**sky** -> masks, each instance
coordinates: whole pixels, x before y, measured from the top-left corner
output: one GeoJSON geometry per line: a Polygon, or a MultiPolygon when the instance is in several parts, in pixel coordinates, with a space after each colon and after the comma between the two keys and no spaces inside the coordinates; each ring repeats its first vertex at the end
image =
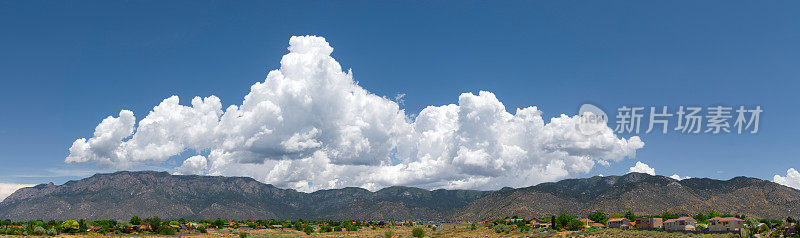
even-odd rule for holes
{"type": "MultiPolygon", "coordinates": [[[[0,107],[0,198],[19,187],[48,182],[59,184],[98,173],[122,170],[158,170],[172,173],[243,176],[301,191],[356,186],[374,189],[394,185],[440,188],[496,189],[504,186],[523,187],[560,179],[643,172],[667,176],[727,179],[740,175],[765,179],[800,188],[798,135],[796,90],[800,87],[800,19],[797,1],[691,1],[503,1],[234,1],[0,1],[0,66],[0,107]],[[675,131],[646,133],[649,108],[666,106],[672,114],[681,106],[705,108],[719,106],[761,108],[758,133],[687,134],[675,131]],[[589,136],[574,128],[582,104],[593,104],[609,115],[608,126],[589,136]],[[614,132],[617,113],[622,106],[646,108],[640,133],[614,132]]],[[[678,122],[671,118],[670,129],[678,122]]]]}

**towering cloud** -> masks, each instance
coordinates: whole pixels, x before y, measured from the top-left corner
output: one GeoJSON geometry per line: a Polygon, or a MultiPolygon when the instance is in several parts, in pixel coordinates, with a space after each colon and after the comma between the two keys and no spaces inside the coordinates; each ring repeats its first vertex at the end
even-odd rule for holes
{"type": "Polygon", "coordinates": [[[464,188],[493,189],[505,186],[526,186],[589,172],[596,163],[605,163],[633,156],[645,144],[637,137],[619,138],[607,127],[591,134],[578,132],[579,117],[562,115],[545,123],[537,107],[518,108],[512,115],[491,92],[465,93],[459,96],[458,104],[427,107],[412,119],[392,100],[372,94],[358,85],[349,71],[343,71],[339,63],[329,55],[334,50],[322,37],[307,36],[290,38],[289,53],[282,58],[280,68],[269,73],[265,81],[254,84],[240,105],[231,105],[223,111],[220,99],[214,96],[193,99],[190,106],[180,105],[178,96],[167,98],[136,124],[133,113],[123,110],[118,117],[108,117],[98,125],[92,138],[75,140],[66,163],[96,163],[100,166],[122,168],[144,163],[161,163],[172,157],[188,151],[197,153],[175,169],[175,173],[250,176],[267,183],[303,191],[350,186],[357,186],[372,189],[393,185],[405,185],[429,188],[464,188]]]}
{"type": "MultiPolygon", "coordinates": [[[[635,172],[639,173],[643,173],[651,175],[655,175],[655,169],[646,164],[639,161],[638,160],[634,166],[629,168],[629,173],[635,172]]],[[[678,176],[679,177],[675,179],[677,179],[680,177],[678,176]]],[[[673,175],[676,176],[678,175],[673,175]]]]}
{"type": "Polygon", "coordinates": [[[793,168],[791,168],[787,170],[787,174],[786,176],[774,175],[773,180],[774,182],[790,187],[797,189],[800,189],[800,172],[799,172],[793,168]]]}

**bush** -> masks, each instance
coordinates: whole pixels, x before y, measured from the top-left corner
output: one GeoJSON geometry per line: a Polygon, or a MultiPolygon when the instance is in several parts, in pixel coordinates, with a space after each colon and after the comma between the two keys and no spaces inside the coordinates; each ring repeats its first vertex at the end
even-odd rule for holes
{"type": "Polygon", "coordinates": [[[320,233],[327,232],[332,232],[333,230],[334,229],[329,226],[328,226],[322,225],[324,226],[320,226],[319,231],[320,233]]]}
{"type": "Polygon", "coordinates": [[[309,235],[314,232],[314,229],[313,228],[309,226],[304,226],[306,227],[302,230],[308,235],[309,235]]]}
{"type": "Polygon", "coordinates": [[[248,237],[248,233],[244,232],[240,232],[242,233],[239,233],[239,237],[242,238],[246,238],[248,237]]]}
{"type": "Polygon", "coordinates": [[[495,225],[493,228],[496,233],[502,233],[509,232],[513,230],[513,228],[507,225],[503,224],[497,224],[499,225],[495,225]]]}
{"type": "Polygon", "coordinates": [[[161,226],[156,229],[156,233],[160,234],[161,235],[175,235],[176,233],[177,232],[173,229],[169,227],[163,226],[161,226]]]}
{"type": "Polygon", "coordinates": [[[384,234],[384,238],[393,238],[391,237],[395,236],[395,232],[394,232],[390,230],[386,231],[384,234]]]}
{"type": "Polygon", "coordinates": [[[205,226],[201,225],[197,227],[197,230],[201,233],[207,233],[207,230],[205,226]]]}
{"type": "Polygon", "coordinates": [[[33,230],[33,234],[38,236],[45,235],[47,231],[43,228],[39,226],[36,226],[33,230]]]}
{"type": "Polygon", "coordinates": [[[56,229],[54,228],[50,228],[46,230],[46,234],[49,236],[54,236],[58,235],[58,233],[56,229]]]}
{"type": "Polygon", "coordinates": [[[420,238],[425,236],[425,231],[421,228],[414,228],[412,231],[412,236],[415,237],[420,238]]]}
{"type": "Polygon", "coordinates": [[[67,220],[62,223],[61,226],[62,231],[67,233],[74,232],[78,231],[79,227],[79,223],[77,221],[73,220],[67,220]]]}
{"type": "Polygon", "coordinates": [[[573,231],[577,231],[583,229],[584,226],[583,223],[577,220],[573,220],[569,221],[566,227],[566,229],[573,231]]]}
{"type": "Polygon", "coordinates": [[[141,218],[138,217],[138,216],[134,216],[130,219],[130,223],[133,225],[140,225],[141,223],[141,218]]]}

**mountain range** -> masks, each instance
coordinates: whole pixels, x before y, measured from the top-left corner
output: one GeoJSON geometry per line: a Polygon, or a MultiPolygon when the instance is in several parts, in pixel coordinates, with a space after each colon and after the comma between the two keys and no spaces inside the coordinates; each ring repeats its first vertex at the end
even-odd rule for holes
{"type": "Polygon", "coordinates": [[[570,214],[588,214],[596,209],[615,214],[630,210],[639,215],[660,214],[666,211],[681,214],[692,214],[713,209],[721,212],[768,218],[784,218],[800,210],[800,191],[768,181],[745,177],[738,177],[728,180],[697,178],[678,180],[666,177],[637,173],[631,173],[621,176],[598,176],[580,179],[570,179],[517,189],[506,188],[496,191],[425,189],[398,186],[388,187],[374,192],[361,188],[332,189],[306,193],[290,189],[283,189],[245,177],[200,176],[194,175],[172,175],[166,172],[141,171],[135,172],[122,171],[108,174],[100,174],[61,185],[45,184],[19,189],[0,203],[0,218],[17,220],[116,219],[127,219],[135,215],[142,217],[158,216],[164,218],[210,219],[219,218],[242,220],[248,219],[363,220],[431,220],[476,221],[516,215],[529,218],[556,215],[562,212],[570,214]]]}

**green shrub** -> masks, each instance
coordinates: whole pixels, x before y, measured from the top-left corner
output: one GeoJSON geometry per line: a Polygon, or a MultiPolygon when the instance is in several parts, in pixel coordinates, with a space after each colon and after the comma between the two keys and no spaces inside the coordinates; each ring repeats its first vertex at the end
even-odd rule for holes
{"type": "Polygon", "coordinates": [[[248,233],[244,232],[240,232],[242,233],[239,233],[239,238],[246,238],[248,237],[248,233]]]}
{"type": "Polygon", "coordinates": [[[175,235],[176,233],[177,232],[173,229],[169,227],[163,226],[161,226],[156,229],[156,233],[160,234],[161,235],[175,235]]]}
{"type": "Polygon", "coordinates": [[[391,237],[395,236],[395,232],[394,232],[390,230],[386,231],[384,234],[384,238],[393,238],[391,237]]]}
{"type": "Polygon", "coordinates": [[[79,228],[79,224],[77,221],[73,220],[66,220],[68,221],[64,221],[61,225],[61,228],[63,232],[68,233],[73,232],[77,232],[79,228]]]}
{"type": "Polygon", "coordinates": [[[577,220],[573,220],[569,221],[566,227],[566,229],[573,231],[577,231],[583,229],[584,226],[583,223],[577,220]]]}
{"type": "Polygon", "coordinates": [[[43,227],[39,226],[35,226],[33,230],[33,234],[39,236],[45,235],[47,231],[43,227]]]}
{"type": "Polygon", "coordinates": [[[50,228],[46,230],[46,234],[49,236],[54,236],[58,235],[58,233],[56,229],[51,227],[52,228],[50,228]]]}
{"type": "Polygon", "coordinates": [[[309,226],[304,226],[306,227],[302,230],[308,235],[309,235],[314,232],[314,229],[313,228],[309,226]]]}
{"type": "Polygon", "coordinates": [[[502,233],[509,232],[513,230],[513,228],[507,225],[503,224],[498,224],[493,227],[493,230],[497,233],[502,233]]]}
{"type": "Polygon", "coordinates": [[[425,236],[425,231],[421,228],[414,228],[412,231],[412,236],[415,237],[420,238],[425,236]]]}

